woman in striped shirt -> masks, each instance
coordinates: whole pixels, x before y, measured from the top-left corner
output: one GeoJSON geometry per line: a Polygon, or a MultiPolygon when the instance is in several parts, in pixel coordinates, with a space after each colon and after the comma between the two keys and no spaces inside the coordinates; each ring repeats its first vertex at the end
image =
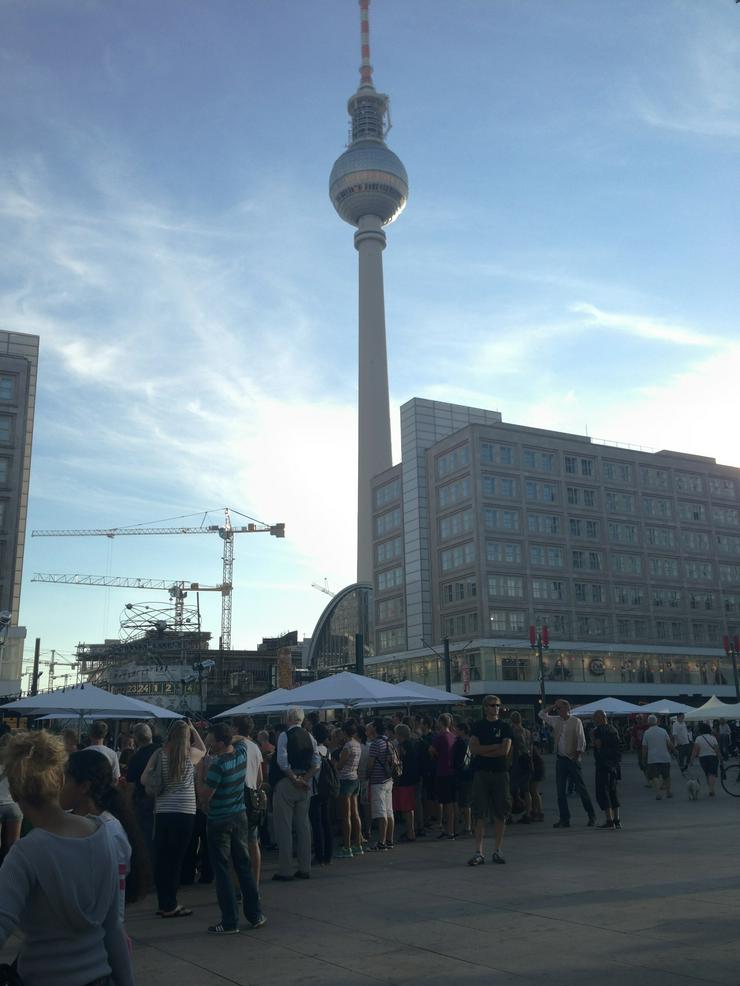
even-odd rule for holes
{"type": "Polygon", "coordinates": [[[345,741],[337,765],[340,785],[338,803],[343,841],[343,846],[336,852],[336,857],[341,859],[363,854],[361,826],[358,803],[359,787],[358,770],[362,749],[357,739],[357,726],[351,719],[341,726],[345,741]]]}
{"type": "Polygon", "coordinates": [[[160,916],[164,918],[192,916],[193,911],[178,904],[177,895],[181,866],[191,838],[195,819],[196,803],[194,780],[194,767],[206,753],[205,745],[189,720],[178,720],[171,727],[165,745],[153,754],[142,776],[142,782],[146,784],[148,776],[157,768],[156,759],[161,758],[162,791],[155,796],[154,877],[158,898],[160,916]]]}

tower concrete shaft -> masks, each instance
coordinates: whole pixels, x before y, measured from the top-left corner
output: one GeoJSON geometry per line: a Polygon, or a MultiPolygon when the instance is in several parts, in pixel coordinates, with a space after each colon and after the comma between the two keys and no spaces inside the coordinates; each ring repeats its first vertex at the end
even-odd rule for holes
{"type": "Polygon", "coordinates": [[[371,486],[372,478],[392,466],[391,433],[385,323],[382,253],[387,242],[380,217],[365,216],[360,219],[354,240],[359,262],[359,299],[358,310],[359,332],[358,389],[358,505],[357,582],[372,582],[373,570],[372,545],[373,540],[371,486]]]}
{"type": "Polygon", "coordinates": [[[388,129],[388,97],[376,91],[373,83],[370,53],[368,13],[369,0],[359,0],[361,20],[361,54],[360,85],[347,104],[352,123],[352,137],[350,145],[334,164],[330,178],[330,197],[340,217],[357,228],[354,243],[359,255],[359,375],[358,422],[358,507],[357,582],[372,581],[372,509],[370,480],[392,466],[390,417],[385,328],[382,255],[386,240],[382,227],[393,221],[404,208],[408,194],[408,179],[403,164],[384,142],[388,129]]]}

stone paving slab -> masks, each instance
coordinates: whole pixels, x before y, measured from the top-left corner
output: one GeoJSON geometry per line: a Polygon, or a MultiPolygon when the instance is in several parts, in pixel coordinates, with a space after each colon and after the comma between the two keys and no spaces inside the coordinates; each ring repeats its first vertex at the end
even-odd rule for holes
{"type": "MultiPolygon", "coordinates": [[[[511,827],[506,842],[507,866],[466,867],[473,846],[470,838],[447,844],[432,838],[314,870],[311,882],[272,884],[276,855],[265,853],[262,891],[267,926],[223,940],[207,936],[205,928],[220,918],[212,886],[183,888],[180,901],[195,909],[194,917],[168,921],[156,918],[154,897],[131,907],[127,914],[138,984],[161,986],[364,986],[371,983],[429,986],[447,985],[540,986],[738,986],[740,982],[740,856],[736,851],[740,802],[720,792],[717,798],[690,802],[674,768],[675,798],[657,803],[631,757],[624,766],[622,832],[587,828],[581,803],[571,798],[572,829],[554,830],[554,771],[548,763],[546,823],[511,827]]],[[[593,764],[583,767],[588,786],[592,788],[593,764]]],[[[0,961],[15,953],[11,944],[0,955],[0,961]]]]}

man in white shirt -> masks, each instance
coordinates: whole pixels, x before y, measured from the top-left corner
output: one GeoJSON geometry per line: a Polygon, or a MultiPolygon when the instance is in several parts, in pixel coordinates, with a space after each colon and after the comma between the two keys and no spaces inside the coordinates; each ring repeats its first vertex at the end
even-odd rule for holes
{"type": "Polygon", "coordinates": [[[679,767],[681,771],[685,770],[691,753],[692,743],[684,713],[679,713],[672,725],[671,732],[673,742],[677,751],[679,767]]]}
{"type": "Polygon", "coordinates": [[[108,731],[107,724],[103,721],[95,721],[92,725],[90,731],[90,737],[91,743],[88,749],[93,749],[107,757],[111,765],[113,784],[117,785],[121,775],[118,757],[114,750],[105,745],[105,741],[108,731]]]}
{"type": "Polygon", "coordinates": [[[656,793],[656,800],[662,800],[664,790],[668,799],[672,798],[670,773],[671,755],[675,748],[674,744],[666,730],[658,725],[656,715],[649,715],[648,720],[648,728],[643,735],[642,746],[645,757],[647,778],[654,786],[656,793]]]}
{"type": "Polygon", "coordinates": [[[580,798],[584,809],[588,817],[588,827],[595,826],[595,809],[582,777],[581,760],[586,748],[586,738],[580,718],[570,716],[570,703],[562,698],[553,704],[549,711],[543,710],[539,713],[539,718],[553,728],[556,759],[556,783],[559,814],[559,821],[552,827],[559,828],[570,828],[570,813],[566,791],[566,786],[569,778],[580,798]]]}

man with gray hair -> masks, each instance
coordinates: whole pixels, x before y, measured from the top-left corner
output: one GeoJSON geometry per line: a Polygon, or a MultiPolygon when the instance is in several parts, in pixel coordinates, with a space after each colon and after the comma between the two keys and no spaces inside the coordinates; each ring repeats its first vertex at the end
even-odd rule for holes
{"type": "Polygon", "coordinates": [[[314,787],[313,779],[320,768],[321,761],[316,742],[310,733],[302,728],[304,713],[300,707],[288,707],[286,718],[287,728],[278,738],[275,759],[273,797],[273,811],[279,854],[279,868],[272,880],[286,882],[295,879],[309,879],[311,866],[311,833],[309,815],[310,800],[314,787]],[[296,834],[298,865],[298,871],[292,873],[293,830],[296,834]]]}
{"type": "Polygon", "coordinates": [[[595,814],[594,807],[583,780],[581,769],[581,760],[586,748],[586,739],[582,724],[578,717],[571,716],[570,703],[564,699],[559,699],[547,710],[540,711],[539,718],[553,728],[556,757],[556,784],[559,818],[553,827],[558,828],[570,828],[570,812],[567,800],[566,787],[568,780],[571,779],[588,817],[588,827],[595,826],[595,814]]]}
{"type": "Polygon", "coordinates": [[[652,783],[656,793],[656,800],[662,800],[664,791],[667,798],[672,798],[670,773],[671,757],[675,747],[667,731],[658,725],[658,718],[651,714],[648,718],[648,729],[644,732],[642,740],[642,747],[645,757],[647,779],[652,783]]]}
{"type": "Polygon", "coordinates": [[[154,826],[154,799],[148,796],[141,782],[141,776],[156,748],[153,743],[152,731],[149,725],[143,722],[138,722],[133,729],[133,736],[136,749],[128,764],[126,777],[128,790],[132,798],[135,814],[149,851],[150,857],[153,864],[154,858],[153,830],[154,826]]]}

